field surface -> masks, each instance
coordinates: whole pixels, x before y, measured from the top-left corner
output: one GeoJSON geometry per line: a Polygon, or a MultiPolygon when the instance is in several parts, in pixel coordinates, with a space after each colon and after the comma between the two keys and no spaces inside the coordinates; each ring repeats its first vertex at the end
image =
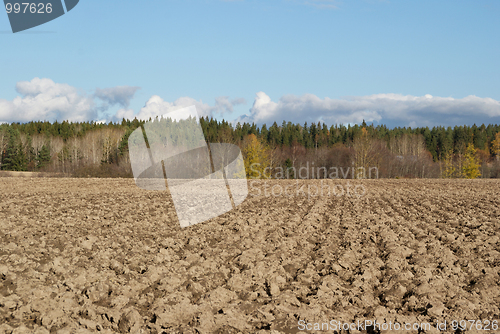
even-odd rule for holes
{"type": "MultiPolygon", "coordinates": [[[[331,330],[314,330],[312,326],[337,321],[348,323],[370,320],[380,323],[418,324],[431,323],[433,328],[419,331],[427,333],[462,333],[451,328],[452,320],[481,320],[481,326],[489,326],[489,331],[467,328],[467,333],[494,333],[493,320],[500,320],[500,182],[491,180],[410,180],[330,181],[329,188],[337,184],[337,196],[316,191],[321,181],[271,181],[251,184],[249,197],[236,209],[210,221],[181,229],[172,203],[167,192],[141,190],[129,179],[0,178],[0,333],[300,333],[335,333],[331,330]],[[447,330],[438,331],[434,324],[447,320],[447,330]],[[287,185],[289,196],[278,195],[287,185]],[[357,197],[351,190],[356,184],[357,190],[357,197]],[[310,324],[308,331],[299,324],[310,324]]],[[[371,327],[360,332],[378,333],[380,329],[371,327]]],[[[381,331],[385,333],[418,333],[412,331],[381,331]]]]}

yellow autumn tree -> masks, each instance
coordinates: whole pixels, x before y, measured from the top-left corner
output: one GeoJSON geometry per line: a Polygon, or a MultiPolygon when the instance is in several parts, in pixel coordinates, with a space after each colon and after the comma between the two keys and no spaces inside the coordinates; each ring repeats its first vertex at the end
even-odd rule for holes
{"type": "Polygon", "coordinates": [[[443,161],[444,166],[444,170],[442,170],[442,177],[445,178],[453,178],[456,170],[453,164],[453,155],[452,150],[448,150],[450,151],[446,152],[443,161]]]}
{"type": "Polygon", "coordinates": [[[464,161],[462,167],[462,173],[465,178],[469,179],[473,179],[477,178],[481,176],[480,169],[480,164],[478,160],[474,146],[471,142],[467,147],[466,152],[464,156],[464,161]]]}
{"type": "MultiPolygon", "coordinates": [[[[248,178],[266,178],[270,176],[265,174],[267,166],[269,168],[269,150],[266,145],[262,144],[259,140],[254,134],[249,134],[245,139],[242,146],[242,152],[243,154],[246,172],[248,178]]],[[[267,169],[267,174],[269,174],[269,169],[267,169]]]]}

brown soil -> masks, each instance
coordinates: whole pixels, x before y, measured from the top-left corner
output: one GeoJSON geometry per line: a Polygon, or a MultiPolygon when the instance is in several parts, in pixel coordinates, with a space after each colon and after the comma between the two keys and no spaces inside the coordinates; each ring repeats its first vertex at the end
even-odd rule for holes
{"type": "MultiPolygon", "coordinates": [[[[386,180],[358,181],[367,191],[365,196],[319,196],[307,198],[307,193],[293,193],[293,197],[264,195],[262,182],[259,195],[254,185],[248,199],[235,210],[204,223],[181,229],[167,192],[139,190],[131,179],[86,179],[0,178],[0,333],[299,333],[298,322],[323,323],[331,320],[351,322],[375,319],[379,322],[415,323],[460,320],[500,320],[500,182],[491,180],[386,180]]],[[[293,185],[295,181],[269,181],[266,185],[293,185]]],[[[319,181],[300,181],[300,185],[318,185],[319,181]]],[[[347,186],[347,180],[336,183],[347,186]]]]}
{"type": "Polygon", "coordinates": [[[34,172],[27,172],[9,171],[0,171],[0,177],[38,177],[40,173],[34,172]]]}

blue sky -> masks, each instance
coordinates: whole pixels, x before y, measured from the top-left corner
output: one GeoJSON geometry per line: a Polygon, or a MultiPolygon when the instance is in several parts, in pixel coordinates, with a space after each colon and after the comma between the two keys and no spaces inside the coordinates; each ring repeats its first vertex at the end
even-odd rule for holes
{"type": "Polygon", "coordinates": [[[450,125],[480,123],[500,123],[500,42],[500,2],[493,0],[461,1],[393,1],[359,0],[348,1],[280,0],[255,1],[189,0],[102,1],[80,0],[78,6],[64,16],[28,31],[12,34],[6,12],[0,13],[0,121],[25,121],[38,119],[106,120],[137,116],[145,117],[195,103],[200,113],[222,119],[281,124],[284,119],[296,122],[323,120],[328,123],[356,123],[363,119],[392,126],[450,125]]]}

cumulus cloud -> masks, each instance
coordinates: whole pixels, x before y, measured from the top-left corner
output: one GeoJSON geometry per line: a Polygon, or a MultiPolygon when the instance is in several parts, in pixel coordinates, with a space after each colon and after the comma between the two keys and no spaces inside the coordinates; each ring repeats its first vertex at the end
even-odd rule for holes
{"type": "Polygon", "coordinates": [[[222,114],[228,112],[230,113],[234,111],[234,107],[235,105],[246,104],[246,100],[243,98],[239,98],[231,100],[230,101],[228,96],[222,96],[224,97],[220,97],[216,98],[214,110],[222,114]]]}
{"type": "Polygon", "coordinates": [[[123,118],[130,119],[137,117],[144,120],[175,111],[184,107],[195,106],[199,115],[213,117],[217,114],[221,115],[228,112],[233,112],[234,106],[246,103],[243,98],[231,99],[226,96],[216,98],[213,106],[189,97],[182,97],[172,102],[165,101],[160,97],[155,95],[150,98],[137,114],[129,108],[130,102],[139,88],[131,86],[120,86],[95,90],[94,94],[87,94],[83,91],[66,84],[56,83],[52,80],[47,78],[35,78],[30,81],[24,81],[16,83],[16,90],[19,95],[12,100],[0,99],[0,123],[25,122],[41,120],[54,121],[61,121],[65,120],[79,122],[102,119],[103,114],[110,106],[117,105],[121,107],[110,120],[119,121],[123,118]],[[95,103],[96,99],[104,102],[98,108],[95,103]]]}
{"type": "MultiPolygon", "coordinates": [[[[275,102],[265,92],[258,92],[248,115],[241,116],[234,121],[262,124],[280,123],[284,120],[299,123],[323,122],[327,124],[359,124],[364,120],[369,123],[384,124],[390,127],[397,126],[450,126],[466,124],[483,124],[500,123],[500,102],[491,98],[484,98],[471,95],[463,98],[439,97],[428,95],[418,96],[395,94],[378,94],[366,96],[353,96],[340,99],[320,98],[312,94],[306,94],[301,96],[285,95],[275,102]]],[[[174,116],[176,110],[194,105],[200,116],[217,117],[234,111],[234,106],[247,103],[243,98],[231,99],[226,96],[217,97],[212,105],[190,97],[181,97],[172,102],[167,101],[156,95],[152,96],[138,113],[128,106],[138,87],[123,86],[98,90],[93,94],[88,94],[67,84],[56,83],[49,79],[34,78],[33,80],[18,82],[15,89],[19,95],[12,100],[0,99],[0,122],[26,122],[39,120],[56,121],[54,120],[85,121],[103,119],[99,114],[94,99],[99,99],[108,105],[118,105],[122,107],[110,118],[114,121],[119,121],[123,118],[130,119],[136,117],[143,120],[170,113],[174,116]]]]}
{"type": "Polygon", "coordinates": [[[129,105],[131,100],[134,96],[137,91],[141,87],[125,86],[119,86],[115,87],[107,88],[103,89],[97,88],[95,92],[95,96],[103,101],[109,105],[119,105],[126,109],[129,105]]]}
{"type": "Polygon", "coordinates": [[[254,122],[258,124],[278,122],[285,120],[295,122],[316,122],[320,121],[329,124],[361,123],[362,121],[386,124],[392,126],[422,126],[493,123],[500,121],[500,102],[490,98],[483,98],[475,96],[469,96],[459,99],[449,97],[417,96],[394,94],[378,94],[366,96],[357,96],[340,99],[320,98],[312,94],[306,94],[302,96],[285,95],[277,102],[272,101],[270,97],[263,92],[258,92],[249,114],[241,117],[236,121],[245,122],[254,122]]]}
{"type": "Polygon", "coordinates": [[[17,82],[16,91],[21,95],[11,100],[0,99],[0,121],[5,122],[27,122],[37,120],[47,120],[52,121],[57,120],[84,121],[97,118],[93,97],[89,96],[75,88],[67,84],[56,83],[49,79],[34,78],[30,81],[17,82]]]}
{"type": "Polygon", "coordinates": [[[211,106],[207,104],[190,97],[183,97],[179,98],[173,102],[164,101],[160,96],[154,95],[146,102],[144,107],[135,116],[133,110],[124,108],[117,111],[114,118],[117,120],[121,120],[122,118],[131,119],[136,117],[141,120],[146,120],[170,113],[175,116],[175,111],[186,107],[195,106],[198,114],[201,117],[212,117],[217,113],[221,114],[227,112],[232,112],[235,105],[246,103],[244,99],[240,98],[231,100],[227,97],[220,97],[216,98],[215,105],[211,106]]]}
{"type": "Polygon", "coordinates": [[[118,121],[124,118],[127,119],[133,119],[134,117],[134,110],[132,109],[124,109],[124,108],[118,110],[115,115],[114,118],[115,121],[118,121]]]}

